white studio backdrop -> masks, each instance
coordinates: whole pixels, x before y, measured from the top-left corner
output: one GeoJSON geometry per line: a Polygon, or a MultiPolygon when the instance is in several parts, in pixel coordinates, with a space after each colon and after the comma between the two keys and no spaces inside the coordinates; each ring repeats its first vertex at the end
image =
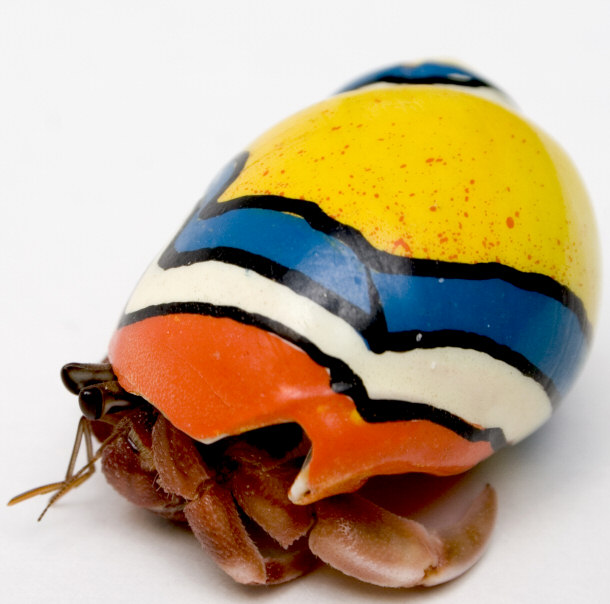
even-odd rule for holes
{"type": "MultiPolygon", "coordinates": [[[[0,503],[27,488],[62,478],[78,418],[77,401],[60,386],[58,372],[64,362],[101,360],[124,303],[143,269],[175,232],[220,166],[259,134],[284,117],[331,94],[347,81],[379,66],[431,57],[457,59],[493,81],[513,98],[526,114],[559,141],[574,159],[592,195],[603,244],[610,227],[608,160],[610,88],[608,81],[610,4],[604,1],[557,2],[411,1],[238,1],[219,3],[188,1],[2,1],[0,7],[0,241],[3,392],[0,443],[0,503]]],[[[113,492],[99,473],[36,522],[45,498],[1,510],[0,570],[3,602],[292,602],[427,602],[603,602],[610,596],[605,547],[610,538],[609,378],[610,332],[605,301],[591,358],[574,389],[548,424],[516,448],[504,450],[476,470],[477,479],[495,484],[500,500],[499,520],[487,555],[468,575],[440,588],[408,591],[374,588],[325,569],[290,584],[269,589],[237,587],[208,561],[191,535],[133,507],[113,492]]],[[[609,259],[605,245],[604,281],[608,282],[609,259]]]]}

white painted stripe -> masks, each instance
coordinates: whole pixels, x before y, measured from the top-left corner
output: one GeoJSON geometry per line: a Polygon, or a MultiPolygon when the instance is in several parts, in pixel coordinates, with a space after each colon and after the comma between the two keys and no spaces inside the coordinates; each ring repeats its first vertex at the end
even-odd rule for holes
{"type": "Polygon", "coordinates": [[[486,354],[475,350],[449,347],[377,354],[370,351],[361,336],[346,322],[304,296],[253,271],[217,261],[207,261],[163,271],[155,261],[141,279],[125,310],[129,313],[154,305],[176,302],[199,302],[240,308],[247,312],[267,317],[302,335],[325,354],[342,360],[360,377],[371,399],[392,399],[427,403],[456,415],[468,422],[485,428],[500,427],[509,442],[516,442],[531,433],[547,420],[551,412],[550,401],[542,386],[513,367],[486,354]]]}

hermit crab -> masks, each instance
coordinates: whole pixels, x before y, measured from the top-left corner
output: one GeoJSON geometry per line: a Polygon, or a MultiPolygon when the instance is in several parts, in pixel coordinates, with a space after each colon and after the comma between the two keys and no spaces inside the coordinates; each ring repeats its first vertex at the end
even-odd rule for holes
{"type": "Polygon", "coordinates": [[[575,378],[589,346],[596,305],[597,261],[595,225],[587,197],[571,162],[549,137],[521,117],[501,91],[467,70],[448,64],[430,62],[382,69],[355,82],[332,97],[289,118],[251,144],[222,170],[178,233],[147,270],[127,303],[102,364],[67,364],[61,373],[66,387],[78,396],[82,415],[66,479],[22,494],[11,503],[42,493],[53,493],[49,505],[90,476],[98,459],[108,482],[131,502],[187,525],[221,568],[239,583],[266,584],[291,580],[323,561],[349,575],[382,586],[434,585],[456,577],[477,562],[495,523],[496,495],[487,485],[458,522],[434,531],[385,507],[374,497],[374,477],[410,474],[449,477],[465,472],[503,446],[520,441],[546,421],[575,378]],[[84,442],[89,462],[77,472],[76,459],[84,442]]]}

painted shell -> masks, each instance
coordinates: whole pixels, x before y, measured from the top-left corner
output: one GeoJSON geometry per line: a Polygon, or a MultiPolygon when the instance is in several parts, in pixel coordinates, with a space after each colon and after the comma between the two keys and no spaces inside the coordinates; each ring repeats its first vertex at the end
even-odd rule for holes
{"type": "MultiPolygon", "coordinates": [[[[415,473],[449,476],[464,472],[506,444],[518,442],[539,427],[572,384],[588,349],[595,315],[598,260],[594,221],[586,195],[572,164],[554,142],[520,116],[501,92],[462,68],[434,63],[385,69],[357,81],[338,94],[282,122],[253,143],[223,169],[172,242],[149,267],[130,298],[109,347],[108,366],[70,366],[63,374],[70,389],[79,394],[84,414],[79,435],[96,434],[105,451],[88,458],[102,457],[104,472],[113,486],[138,504],[188,522],[199,539],[236,580],[253,584],[286,580],[312,566],[307,547],[293,551],[289,562],[266,562],[237,550],[251,548],[233,500],[285,549],[305,538],[315,554],[347,573],[381,585],[435,584],[460,574],[477,559],[493,523],[495,498],[487,488],[458,528],[438,535],[371,505],[354,492],[373,476],[415,473]],[[271,461],[269,431],[263,453],[233,438],[277,424],[300,425],[305,436],[281,462],[271,461]],[[279,509],[295,531],[287,538],[267,509],[279,509]],[[407,563],[386,557],[411,546],[414,537],[420,548],[407,563]],[[207,454],[218,466],[208,469],[207,454]]],[[[91,472],[91,464],[74,475],[74,456],[65,481],[35,491],[64,493],[91,472]]]]}
{"type": "Polygon", "coordinates": [[[382,71],[354,84],[347,90],[288,119],[254,142],[222,171],[171,244],[148,269],[131,298],[110,347],[109,359],[124,388],[145,397],[179,428],[202,443],[280,422],[299,422],[313,443],[312,455],[290,490],[291,500],[302,504],[354,489],[371,475],[420,471],[442,475],[465,471],[505,444],[520,441],[547,420],[557,399],[568,390],[587,350],[594,310],[597,263],[593,220],[585,192],[565,155],[549,138],[510,108],[501,93],[465,71],[435,64],[382,71]]]}

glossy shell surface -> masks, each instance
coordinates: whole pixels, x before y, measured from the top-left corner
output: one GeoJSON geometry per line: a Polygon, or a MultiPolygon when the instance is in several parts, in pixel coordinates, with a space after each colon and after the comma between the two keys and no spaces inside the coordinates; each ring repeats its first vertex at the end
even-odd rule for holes
{"type": "Polygon", "coordinates": [[[178,428],[203,443],[276,423],[299,422],[312,442],[312,454],[291,488],[292,501],[306,503],[355,489],[370,476],[414,471],[445,475],[465,471],[507,443],[517,442],[541,426],[571,385],[587,351],[596,309],[597,247],[593,217],[585,191],[569,159],[547,135],[524,119],[501,92],[467,71],[451,66],[429,63],[414,67],[399,66],[370,75],[338,94],[287,119],[250,145],[223,169],[174,239],[152,264],[134,291],[110,345],[109,358],[122,386],[152,403],[178,428]]]}

